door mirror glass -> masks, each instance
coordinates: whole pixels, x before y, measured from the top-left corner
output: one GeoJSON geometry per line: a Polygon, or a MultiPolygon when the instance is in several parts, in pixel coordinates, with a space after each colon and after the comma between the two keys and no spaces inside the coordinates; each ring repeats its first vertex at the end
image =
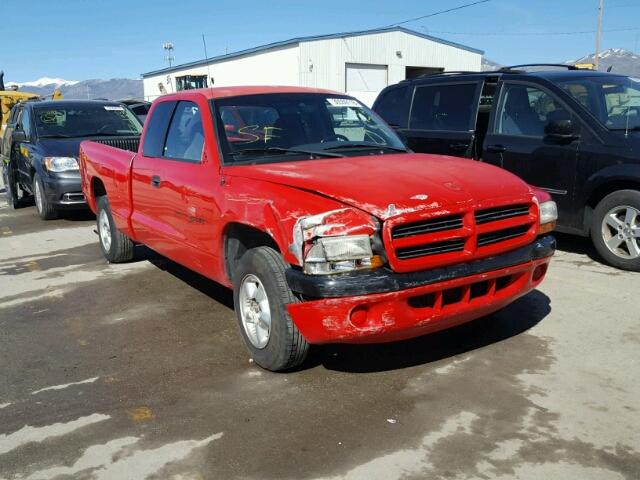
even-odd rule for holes
{"type": "Polygon", "coordinates": [[[545,127],[545,135],[549,137],[561,139],[572,139],[577,137],[573,124],[572,119],[561,119],[563,120],[552,121],[548,122],[545,127]]]}
{"type": "Polygon", "coordinates": [[[26,142],[27,140],[26,134],[25,134],[24,130],[20,129],[15,129],[12,134],[12,138],[13,142],[26,142]]]}

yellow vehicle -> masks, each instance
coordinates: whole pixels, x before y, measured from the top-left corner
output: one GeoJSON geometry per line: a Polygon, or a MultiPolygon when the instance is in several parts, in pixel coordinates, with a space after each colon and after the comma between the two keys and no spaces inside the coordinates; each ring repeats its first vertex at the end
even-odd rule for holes
{"type": "MultiPolygon", "coordinates": [[[[16,103],[32,99],[38,99],[42,97],[39,94],[27,92],[19,91],[15,88],[5,88],[4,81],[4,72],[0,72],[0,139],[2,138],[9,116],[11,109],[16,103]]],[[[60,90],[56,89],[51,96],[54,99],[58,99],[62,98],[60,90]]]]}

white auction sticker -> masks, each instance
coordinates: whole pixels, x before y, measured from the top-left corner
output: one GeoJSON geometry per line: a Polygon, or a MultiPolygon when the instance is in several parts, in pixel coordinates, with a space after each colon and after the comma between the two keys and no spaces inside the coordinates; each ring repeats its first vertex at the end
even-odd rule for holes
{"type": "Polygon", "coordinates": [[[360,103],[356,100],[351,98],[326,98],[327,102],[332,106],[351,107],[361,107],[360,103]]]}
{"type": "Polygon", "coordinates": [[[104,109],[108,111],[124,111],[124,108],[120,106],[104,106],[104,109]]]}

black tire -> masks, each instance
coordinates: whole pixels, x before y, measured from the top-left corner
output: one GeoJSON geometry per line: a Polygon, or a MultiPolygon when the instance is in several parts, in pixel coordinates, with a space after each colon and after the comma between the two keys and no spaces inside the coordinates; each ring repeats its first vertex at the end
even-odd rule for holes
{"type": "MultiPolygon", "coordinates": [[[[608,236],[610,239],[615,228],[611,227],[607,233],[603,227],[604,218],[611,212],[619,208],[621,212],[624,207],[630,207],[640,213],[640,191],[634,190],[619,190],[608,195],[599,202],[594,211],[590,232],[593,244],[600,255],[608,264],[621,269],[640,272],[640,257],[631,258],[625,258],[624,252],[630,252],[625,234],[630,232],[625,224],[621,226],[622,230],[621,233],[625,239],[621,249],[616,250],[618,254],[614,253],[607,245],[608,236]]],[[[640,216],[636,216],[636,229],[640,224],[640,216]]],[[[639,244],[640,240],[636,238],[635,242],[639,244]]],[[[635,226],[631,224],[631,229],[635,226]]]]}
{"type": "Polygon", "coordinates": [[[287,285],[285,274],[285,264],[279,253],[268,247],[257,247],[246,252],[240,260],[235,272],[234,305],[240,331],[246,346],[253,360],[262,368],[273,371],[279,371],[291,369],[303,363],[309,351],[309,344],[299,331],[288,314],[286,305],[298,301],[287,285]],[[262,284],[266,292],[271,318],[271,324],[267,344],[261,348],[256,347],[249,338],[245,329],[240,306],[240,291],[244,280],[250,275],[257,277],[262,284]]]}
{"type": "Polygon", "coordinates": [[[10,209],[17,209],[21,206],[21,202],[19,197],[18,186],[15,177],[15,173],[11,165],[4,165],[3,170],[3,182],[5,186],[5,191],[6,201],[10,209]]]}
{"type": "Polygon", "coordinates": [[[51,204],[47,197],[44,189],[44,185],[38,173],[36,173],[33,178],[33,190],[36,207],[38,214],[42,220],[51,220],[58,217],[58,212],[55,206],[51,204]]]}
{"type": "Polygon", "coordinates": [[[131,239],[118,230],[112,216],[108,200],[106,196],[102,196],[97,199],[97,212],[96,217],[99,242],[102,252],[107,261],[111,263],[121,263],[131,261],[134,257],[134,244],[131,239]]]}

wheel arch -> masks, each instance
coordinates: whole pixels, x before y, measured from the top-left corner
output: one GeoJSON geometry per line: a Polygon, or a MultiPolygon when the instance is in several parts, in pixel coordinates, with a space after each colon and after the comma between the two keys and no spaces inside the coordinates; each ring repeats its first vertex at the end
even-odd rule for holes
{"type": "Polygon", "coordinates": [[[253,225],[239,222],[230,222],[224,227],[222,238],[223,238],[224,268],[227,277],[232,284],[234,280],[234,272],[239,261],[246,251],[253,248],[264,246],[272,248],[279,253],[283,253],[278,243],[272,235],[253,225]]]}

